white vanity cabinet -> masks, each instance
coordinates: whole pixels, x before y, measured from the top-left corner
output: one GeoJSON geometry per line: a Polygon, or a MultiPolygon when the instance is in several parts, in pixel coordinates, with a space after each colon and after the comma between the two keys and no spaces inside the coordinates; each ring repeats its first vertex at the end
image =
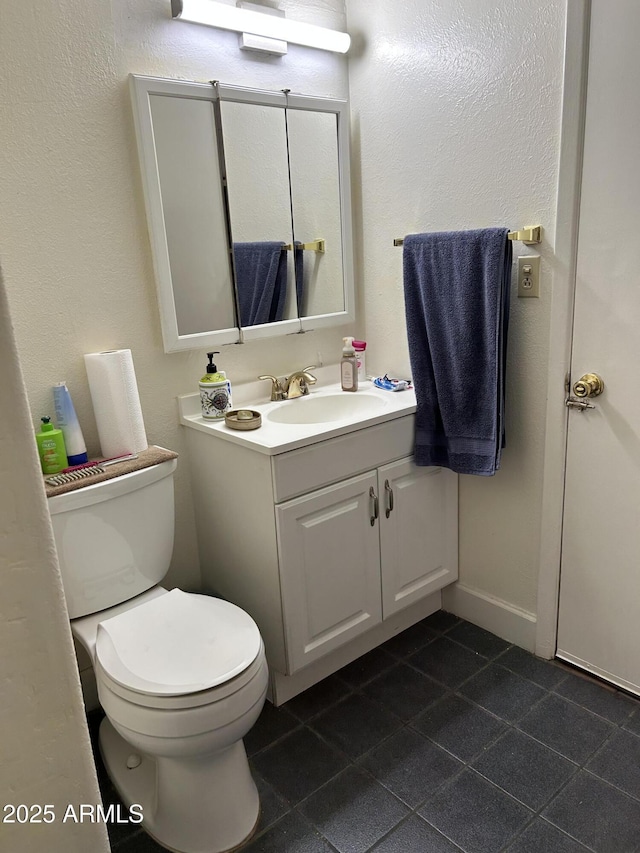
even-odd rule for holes
{"type": "Polygon", "coordinates": [[[265,452],[208,433],[200,425],[186,431],[204,589],[227,598],[254,616],[264,638],[271,675],[271,698],[277,705],[439,608],[441,588],[458,579],[457,476],[447,469],[415,467],[413,460],[414,415],[410,414],[281,453],[265,452]]]}
{"type": "Polygon", "coordinates": [[[457,501],[455,476],[441,468],[417,468],[410,457],[276,506],[280,579],[289,667],[292,673],[331,651],[404,608],[457,579],[457,501]]]}

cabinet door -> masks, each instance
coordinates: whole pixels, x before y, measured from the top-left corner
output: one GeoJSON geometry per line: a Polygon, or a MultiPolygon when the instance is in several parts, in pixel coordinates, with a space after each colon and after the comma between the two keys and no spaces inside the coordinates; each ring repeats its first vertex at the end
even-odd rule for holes
{"type": "Polygon", "coordinates": [[[370,492],[376,493],[377,481],[375,472],[370,472],[276,506],[281,589],[289,674],[319,658],[364,632],[381,621],[380,560],[378,523],[371,524],[375,502],[370,492]]]}
{"type": "Polygon", "coordinates": [[[458,576],[458,520],[457,475],[447,469],[431,467],[417,467],[410,458],[378,468],[378,485],[380,496],[380,529],[383,613],[385,619],[394,613],[456,580],[458,576]]]}

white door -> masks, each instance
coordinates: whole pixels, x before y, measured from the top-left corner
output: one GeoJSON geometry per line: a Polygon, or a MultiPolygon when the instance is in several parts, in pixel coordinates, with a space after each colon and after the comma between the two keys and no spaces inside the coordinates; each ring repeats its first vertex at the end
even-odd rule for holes
{"type": "Polygon", "coordinates": [[[378,471],[378,489],[380,496],[380,535],[382,578],[382,606],[384,619],[454,581],[458,578],[457,517],[457,475],[447,469],[432,467],[417,467],[410,458],[382,466],[378,471]]]}
{"type": "Polygon", "coordinates": [[[605,381],[604,393],[589,400],[596,408],[570,411],[557,649],[558,656],[640,695],[640,95],[640,53],[637,42],[640,31],[640,4],[635,0],[592,3],[592,14],[584,159],[580,216],[571,383],[575,383],[583,374],[596,373],[605,381]]]}
{"type": "Polygon", "coordinates": [[[376,472],[370,472],[281,504],[276,509],[281,590],[287,650],[288,675],[368,630],[381,621],[379,530],[376,515],[377,481],[376,472]]]}

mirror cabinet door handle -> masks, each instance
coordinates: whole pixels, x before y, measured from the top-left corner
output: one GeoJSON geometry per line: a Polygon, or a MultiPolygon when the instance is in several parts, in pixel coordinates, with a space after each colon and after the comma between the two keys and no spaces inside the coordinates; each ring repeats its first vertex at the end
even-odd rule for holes
{"type": "Polygon", "coordinates": [[[372,512],[370,519],[371,526],[375,526],[375,522],[379,515],[379,509],[378,498],[373,487],[370,487],[370,491],[369,493],[370,499],[373,503],[373,507],[372,512]]]}
{"type": "Polygon", "coordinates": [[[388,519],[394,508],[394,498],[393,491],[389,483],[388,478],[385,482],[385,491],[387,498],[387,506],[385,514],[388,519]]]}

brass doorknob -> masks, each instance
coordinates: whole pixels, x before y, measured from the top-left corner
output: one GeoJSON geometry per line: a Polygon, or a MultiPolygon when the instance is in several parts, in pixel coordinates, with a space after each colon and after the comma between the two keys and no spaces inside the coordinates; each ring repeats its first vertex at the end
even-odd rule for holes
{"type": "Polygon", "coordinates": [[[604,389],[604,382],[600,376],[594,373],[589,373],[582,376],[579,380],[574,383],[573,388],[575,396],[579,398],[594,397],[600,395],[604,389]]]}

